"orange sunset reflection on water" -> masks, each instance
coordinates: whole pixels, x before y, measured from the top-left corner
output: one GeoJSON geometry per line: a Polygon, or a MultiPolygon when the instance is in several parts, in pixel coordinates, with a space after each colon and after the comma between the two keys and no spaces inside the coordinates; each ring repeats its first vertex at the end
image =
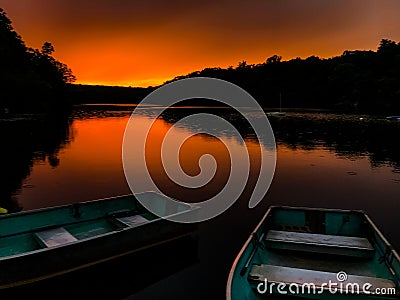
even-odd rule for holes
{"type": "MultiPolygon", "coordinates": [[[[71,126],[72,140],[70,144],[60,151],[58,158],[60,162],[57,167],[52,167],[46,162],[38,162],[34,167],[19,196],[19,201],[25,210],[41,207],[84,201],[130,193],[124,177],[121,155],[123,136],[129,116],[122,117],[99,118],[79,120],[74,120],[71,126]]],[[[230,159],[229,152],[224,143],[226,143],[232,151],[245,146],[238,142],[235,138],[222,136],[223,142],[216,137],[202,134],[192,135],[189,129],[181,128],[173,128],[172,138],[189,137],[183,144],[180,150],[179,157],[182,169],[190,176],[195,176],[200,172],[199,160],[202,155],[209,154],[214,157],[218,165],[216,174],[206,186],[196,189],[183,188],[174,183],[165,172],[161,159],[161,146],[165,135],[173,126],[162,119],[156,119],[149,133],[146,145],[146,161],[149,172],[155,182],[163,192],[170,196],[184,201],[188,198],[197,201],[202,201],[216,194],[222,189],[230,174],[230,159]]],[[[260,145],[255,141],[247,140],[246,144],[252,165],[251,172],[252,176],[256,177],[260,156],[260,145]]],[[[152,121],[144,115],[141,120],[143,126],[152,121]]],[[[167,158],[176,154],[167,149],[167,158]]],[[[140,124],[135,130],[141,130],[140,124]]]]}

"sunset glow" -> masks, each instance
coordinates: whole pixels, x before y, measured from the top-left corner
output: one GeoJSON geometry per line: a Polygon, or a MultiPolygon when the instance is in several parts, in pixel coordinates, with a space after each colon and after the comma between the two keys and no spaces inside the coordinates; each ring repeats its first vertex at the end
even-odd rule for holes
{"type": "Polygon", "coordinates": [[[204,1],[200,2],[163,1],[157,0],[144,2],[134,1],[113,1],[3,0],[1,6],[7,13],[17,31],[21,35],[28,46],[38,48],[46,41],[52,42],[56,48],[55,57],[70,66],[78,79],[77,83],[132,86],[146,86],[159,84],[174,77],[207,67],[222,67],[235,66],[244,59],[249,63],[261,63],[274,54],[282,55],[284,59],[314,55],[325,57],[339,55],[346,49],[376,49],[381,38],[400,40],[400,21],[398,17],[400,2],[392,0],[341,0],[337,1],[299,0],[204,1]]]}

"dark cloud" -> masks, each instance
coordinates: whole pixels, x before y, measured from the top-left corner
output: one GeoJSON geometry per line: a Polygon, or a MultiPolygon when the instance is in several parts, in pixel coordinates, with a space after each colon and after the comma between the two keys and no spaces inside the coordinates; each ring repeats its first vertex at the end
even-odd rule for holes
{"type": "Polygon", "coordinates": [[[360,18],[371,17],[370,7],[379,2],[389,2],[385,0],[340,0],[332,1],[310,0],[222,0],[218,1],[206,0],[201,1],[163,0],[138,1],[126,0],[68,0],[5,0],[6,6],[17,6],[23,8],[40,17],[44,17],[51,22],[59,25],[83,28],[97,26],[101,28],[106,27],[114,28],[123,26],[146,27],[161,26],[167,23],[175,23],[181,20],[191,20],[199,26],[209,26],[210,24],[250,30],[259,30],[267,26],[272,26],[278,29],[294,25],[302,27],[313,26],[345,26],[353,22],[357,22],[360,18]]]}

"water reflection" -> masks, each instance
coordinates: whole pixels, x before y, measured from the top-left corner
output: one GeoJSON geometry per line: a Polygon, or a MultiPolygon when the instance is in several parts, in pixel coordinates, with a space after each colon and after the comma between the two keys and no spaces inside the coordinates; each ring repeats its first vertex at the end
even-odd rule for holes
{"type": "MultiPolygon", "coordinates": [[[[286,116],[270,116],[269,120],[273,128],[276,140],[294,150],[299,149],[313,150],[319,148],[329,149],[336,152],[339,156],[343,156],[348,158],[369,157],[371,161],[372,166],[377,166],[383,164],[388,164],[394,167],[397,173],[400,167],[400,144],[396,142],[396,138],[400,131],[400,122],[392,122],[383,117],[371,116],[349,115],[343,115],[327,113],[286,113],[286,116]]],[[[255,140],[254,132],[251,127],[245,119],[234,111],[226,108],[213,108],[211,112],[219,114],[234,125],[247,140],[255,140]]],[[[202,111],[196,108],[188,108],[184,110],[180,109],[173,109],[167,110],[164,114],[164,118],[166,122],[174,124],[180,119],[188,115],[202,111]]],[[[224,135],[230,135],[228,131],[221,134],[224,135]]]]}
{"type": "Polygon", "coordinates": [[[19,211],[24,208],[22,203],[17,200],[17,196],[22,190],[34,187],[26,182],[23,186],[23,181],[30,175],[32,168],[44,163],[51,168],[56,168],[59,164],[59,152],[63,148],[74,138],[70,131],[70,122],[67,115],[58,115],[57,117],[31,116],[23,116],[16,118],[0,119],[0,133],[1,139],[0,156],[2,159],[2,182],[0,190],[0,207],[6,208],[11,212],[19,211]]]}
{"type": "MultiPolygon", "coordinates": [[[[72,121],[58,119],[57,123],[27,121],[23,122],[0,122],[4,145],[1,149],[4,160],[3,170],[8,176],[1,190],[2,199],[9,199],[11,195],[17,194],[13,201],[1,204],[12,210],[27,209],[70,203],[129,193],[122,170],[121,153],[122,138],[127,121],[133,107],[122,106],[96,107],[91,106],[76,109],[73,115],[72,121]]],[[[251,163],[250,178],[247,188],[251,190],[257,177],[261,151],[267,151],[262,140],[260,145],[247,121],[234,111],[226,108],[186,108],[167,109],[153,125],[146,149],[148,157],[147,161],[151,175],[165,193],[177,198],[201,201],[216,194],[226,182],[229,175],[230,163],[227,150],[221,140],[234,149],[244,147],[249,151],[251,163]],[[165,135],[177,121],[191,114],[205,111],[219,115],[235,126],[245,139],[245,146],[228,131],[214,133],[220,140],[212,136],[201,134],[196,135],[187,140],[181,150],[180,157],[181,166],[187,174],[194,176],[200,172],[198,162],[200,157],[206,153],[213,155],[218,163],[217,174],[206,187],[195,189],[183,189],[170,180],[162,167],[160,149],[162,140],[165,135]]],[[[269,117],[278,145],[278,167],[293,168],[299,161],[306,162],[311,154],[315,156],[309,166],[318,165],[321,160],[333,166],[345,163],[346,176],[360,176],[352,165],[356,159],[356,164],[363,165],[366,158],[372,168],[389,167],[393,175],[385,175],[385,179],[399,185],[400,159],[400,145],[394,141],[400,129],[400,123],[377,118],[355,116],[349,115],[288,113],[283,117],[269,117]]],[[[182,124],[172,132],[178,138],[190,135],[193,129],[182,124]]],[[[149,121],[157,107],[143,110],[143,124],[149,121]]],[[[308,174],[312,180],[316,180],[313,174],[308,174]]]]}
{"type": "Polygon", "coordinates": [[[342,156],[350,159],[357,158],[369,158],[372,166],[388,165],[392,166],[394,172],[400,171],[400,144],[395,141],[400,131],[400,122],[391,122],[384,118],[366,116],[350,115],[320,114],[290,114],[286,117],[282,118],[272,118],[271,120],[278,141],[290,146],[294,150],[299,148],[303,149],[312,150],[321,147],[335,151],[338,156],[342,156]]]}

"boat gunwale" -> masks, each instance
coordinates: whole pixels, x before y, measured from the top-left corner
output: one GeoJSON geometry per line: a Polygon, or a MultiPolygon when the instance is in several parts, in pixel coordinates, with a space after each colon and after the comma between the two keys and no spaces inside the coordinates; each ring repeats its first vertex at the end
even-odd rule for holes
{"type": "MultiPolygon", "coordinates": [[[[73,207],[79,205],[85,205],[83,206],[94,204],[99,202],[115,200],[121,198],[126,198],[133,197],[136,201],[140,203],[141,206],[147,210],[145,206],[142,205],[135,195],[136,194],[130,193],[132,194],[123,194],[121,195],[102,198],[67,204],[45,207],[29,210],[11,213],[6,214],[4,215],[0,215],[0,220],[7,219],[11,217],[28,215],[29,214],[34,214],[39,213],[45,211],[49,211],[66,208],[73,207]]],[[[188,206],[190,209],[194,209],[199,208],[194,204],[188,203],[180,201],[173,199],[175,201],[180,203],[180,204],[188,206]]],[[[159,195],[163,195],[155,191],[150,190],[145,192],[139,193],[136,195],[141,195],[145,194],[152,193],[159,195]]],[[[174,215],[170,215],[162,218],[167,219],[174,215]]]]}
{"type": "Polygon", "coordinates": [[[374,223],[371,219],[366,213],[365,216],[368,222],[372,227],[373,229],[382,240],[385,245],[390,248],[391,251],[394,255],[396,259],[400,261],[400,256],[392,245],[386,238],[379,229],[374,223]]]}
{"type": "Polygon", "coordinates": [[[245,243],[236,257],[230,270],[227,283],[226,290],[226,299],[229,300],[231,299],[231,294],[232,288],[231,290],[234,275],[237,265],[244,252],[252,241],[253,239],[253,235],[256,234],[264,223],[266,219],[270,214],[270,212],[278,207],[279,206],[270,206],[267,211],[264,215],[261,220],[256,227],[251,233],[245,243]]]}
{"type": "MultiPolygon", "coordinates": [[[[318,211],[344,213],[353,213],[362,214],[366,221],[371,226],[374,231],[382,240],[386,247],[390,248],[391,252],[396,260],[400,262],[400,256],[394,248],[388,241],[369,216],[364,210],[341,209],[327,208],[305,207],[284,206],[271,205],[266,212],[254,230],[250,234],[248,238],[238,254],[235,259],[229,273],[226,289],[226,300],[232,300],[232,284],[234,275],[237,265],[243,254],[253,239],[254,234],[257,234],[261,227],[265,222],[265,221],[270,214],[272,210],[281,209],[287,210],[318,211]]],[[[388,269],[392,266],[387,265],[388,269]]],[[[398,276],[397,274],[392,276],[398,276]]]]}
{"type": "Polygon", "coordinates": [[[126,198],[133,197],[137,200],[134,194],[123,194],[125,195],[115,196],[109,197],[96,199],[73,203],[53,206],[45,207],[29,210],[11,213],[3,215],[0,216],[0,220],[6,219],[18,216],[22,216],[27,215],[50,211],[67,208],[72,207],[79,205],[88,205],[93,204],[104,201],[109,201],[118,199],[122,198],[126,198]]]}
{"type": "Polygon", "coordinates": [[[396,285],[400,285],[400,274],[397,274],[392,265],[393,260],[397,260],[400,265],[400,257],[397,251],[396,250],[379,229],[369,216],[370,215],[366,214],[364,215],[367,221],[374,231],[386,246],[386,249],[379,249],[379,250],[383,251],[382,256],[384,258],[384,262],[389,269],[392,274],[393,277],[396,281],[396,285]],[[390,260],[389,262],[387,258],[387,253],[384,252],[388,250],[387,249],[390,249],[390,252],[393,256],[390,260]]]}

